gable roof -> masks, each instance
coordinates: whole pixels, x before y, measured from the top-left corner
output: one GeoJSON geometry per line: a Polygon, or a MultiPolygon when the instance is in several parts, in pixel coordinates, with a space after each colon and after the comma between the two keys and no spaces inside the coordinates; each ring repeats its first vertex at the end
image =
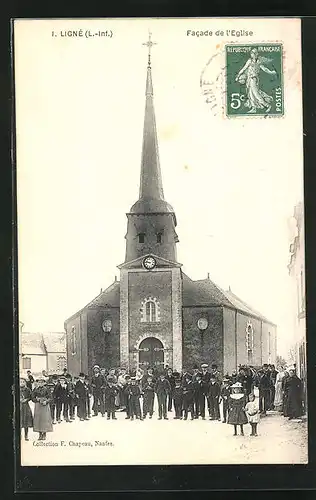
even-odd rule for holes
{"type": "Polygon", "coordinates": [[[65,320],[65,324],[70,320],[81,313],[83,311],[88,308],[103,307],[120,307],[120,282],[116,280],[107,288],[98,295],[91,301],[86,305],[78,311],[69,317],[65,320]]]}
{"type": "Polygon", "coordinates": [[[29,333],[23,332],[21,335],[21,354],[26,355],[46,355],[46,351],[42,335],[41,333],[29,333]]]}
{"type": "Polygon", "coordinates": [[[224,306],[232,308],[251,316],[255,317],[270,324],[275,326],[273,323],[238,297],[231,291],[225,291],[222,289],[208,278],[201,280],[194,281],[182,272],[183,282],[183,306],[224,306]]]}

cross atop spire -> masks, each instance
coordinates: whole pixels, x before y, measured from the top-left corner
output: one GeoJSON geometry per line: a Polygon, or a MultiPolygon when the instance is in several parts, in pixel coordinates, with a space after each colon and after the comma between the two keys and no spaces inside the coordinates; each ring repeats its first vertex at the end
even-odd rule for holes
{"type": "Polygon", "coordinates": [[[157,43],[152,41],[151,38],[152,33],[151,33],[149,29],[149,34],[148,41],[144,43],[143,44],[143,45],[148,47],[148,67],[152,66],[151,65],[151,48],[154,47],[152,46],[157,44],[157,43]]]}

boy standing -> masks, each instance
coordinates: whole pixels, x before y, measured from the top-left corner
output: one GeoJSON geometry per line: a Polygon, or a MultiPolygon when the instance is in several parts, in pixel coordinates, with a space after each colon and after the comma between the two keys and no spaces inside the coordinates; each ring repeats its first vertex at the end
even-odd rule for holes
{"type": "Polygon", "coordinates": [[[143,385],[143,394],[144,392],[143,401],[143,418],[145,419],[147,415],[147,413],[149,413],[149,417],[151,420],[153,414],[153,410],[155,393],[155,389],[154,385],[153,380],[151,377],[147,377],[147,378],[143,385]]]}
{"type": "Polygon", "coordinates": [[[87,419],[90,419],[91,417],[91,406],[90,402],[91,392],[91,387],[89,381],[89,379],[87,375],[85,375],[85,381],[84,381],[86,388],[86,407],[87,419]]]}
{"type": "Polygon", "coordinates": [[[163,416],[164,419],[168,419],[167,414],[167,397],[171,392],[171,387],[169,381],[165,378],[165,374],[161,372],[161,374],[155,385],[155,391],[157,395],[158,403],[158,407],[159,415],[158,419],[161,420],[163,416]]]}
{"type": "Polygon", "coordinates": [[[189,410],[191,413],[191,420],[195,419],[194,418],[193,401],[194,403],[194,386],[192,382],[192,377],[190,374],[186,374],[183,387],[183,404],[184,416],[184,420],[187,420],[189,410]]]}
{"type": "Polygon", "coordinates": [[[105,404],[105,408],[107,412],[107,418],[109,421],[111,417],[115,420],[117,419],[115,415],[115,400],[117,393],[118,395],[118,390],[116,386],[115,387],[115,382],[114,378],[108,376],[107,380],[107,384],[105,385],[104,392],[105,404]]]}
{"type": "Polygon", "coordinates": [[[136,418],[142,420],[141,413],[140,405],[140,401],[141,391],[139,385],[136,384],[136,377],[132,377],[131,379],[131,383],[128,387],[129,405],[129,410],[130,420],[134,420],[134,416],[135,414],[136,418]]]}
{"type": "Polygon", "coordinates": [[[223,385],[221,389],[221,393],[220,394],[223,405],[223,418],[222,422],[226,424],[228,414],[229,404],[230,389],[229,380],[228,378],[224,378],[223,381],[223,385]]]}
{"type": "Polygon", "coordinates": [[[211,375],[210,383],[209,388],[208,399],[210,418],[210,420],[220,420],[219,405],[220,390],[220,386],[218,382],[216,377],[213,375],[211,375]]]}
{"type": "Polygon", "coordinates": [[[104,407],[103,394],[103,388],[105,384],[105,378],[101,375],[99,366],[95,365],[93,368],[93,375],[91,380],[91,384],[93,397],[93,404],[92,408],[94,413],[93,412],[93,416],[98,416],[99,408],[103,417],[105,412],[104,407]]]}
{"type": "Polygon", "coordinates": [[[175,386],[173,390],[173,400],[175,411],[175,415],[174,419],[182,419],[183,396],[183,388],[181,384],[181,380],[178,378],[176,379],[175,380],[175,386]]]}
{"type": "Polygon", "coordinates": [[[51,382],[47,385],[49,389],[51,392],[51,401],[50,406],[52,422],[54,424],[56,424],[57,418],[57,413],[56,402],[57,404],[56,393],[57,387],[59,384],[57,374],[53,374],[51,378],[51,382]]]}

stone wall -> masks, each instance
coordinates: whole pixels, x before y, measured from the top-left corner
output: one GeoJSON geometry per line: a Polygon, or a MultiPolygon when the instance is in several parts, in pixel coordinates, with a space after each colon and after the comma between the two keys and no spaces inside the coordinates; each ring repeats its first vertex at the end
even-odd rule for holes
{"type": "Polygon", "coordinates": [[[194,364],[199,365],[204,362],[209,364],[216,363],[220,371],[223,372],[223,311],[222,307],[183,307],[183,369],[191,370],[194,364]],[[197,323],[200,317],[207,318],[208,322],[208,326],[203,334],[203,339],[197,323]]]}

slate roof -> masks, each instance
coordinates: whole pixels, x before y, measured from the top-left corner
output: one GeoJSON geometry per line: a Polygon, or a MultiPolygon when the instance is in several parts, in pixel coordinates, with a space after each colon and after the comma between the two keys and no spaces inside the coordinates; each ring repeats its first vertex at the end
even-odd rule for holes
{"type": "Polygon", "coordinates": [[[61,332],[55,333],[56,332],[48,333],[31,333],[23,332],[21,336],[21,344],[22,354],[27,355],[45,355],[48,353],[66,353],[66,338],[64,332],[60,333],[61,332]]]}
{"type": "Polygon", "coordinates": [[[103,291],[89,303],[86,307],[90,308],[97,307],[108,307],[106,306],[115,307],[120,307],[120,285],[119,281],[114,281],[108,288],[103,291]]]}
{"type": "MultiPolygon", "coordinates": [[[[185,273],[182,273],[183,285],[182,297],[183,301],[183,307],[196,306],[224,306],[235,309],[249,315],[264,321],[272,325],[275,325],[261,314],[230,291],[225,291],[209,279],[198,280],[194,281],[188,277],[185,273]]],[[[66,320],[66,322],[75,316],[81,313],[85,308],[106,307],[120,307],[120,282],[116,281],[103,291],[82,309],[66,320]]]]}
{"type": "Polygon", "coordinates": [[[225,305],[231,307],[232,305],[231,303],[224,294],[219,287],[216,286],[211,280],[207,279],[194,281],[189,278],[186,274],[182,273],[183,281],[183,306],[199,306],[203,305],[208,306],[220,306],[225,305]]]}
{"type": "Polygon", "coordinates": [[[27,355],[25,354],[34,355],[46,355],[46,351],[45,346],[43,340],[42,334],[38,333],[27,333],[23,332],[21,335],[21,346],[22,354],[27,355]]]}
{"type": "Polygon", "coordinates": [[[209,279],[198,280],[196,281],[191,280],[188,276],[183,273],[183,306],[224,306],[236,309],[248,315],[253,316],[270,324],[274,324],[260,313],[244,302],[231,291],[225,291],[209,279]]]}
{"type": "Polygon", "coordinates": [[[44,344],[48,353],[65,353],[66,351],[66,336],[65,332],[60,333],[56,333],[55,332],[51,333],[47,333],[43,334],[43,336],[44,344]]]}

